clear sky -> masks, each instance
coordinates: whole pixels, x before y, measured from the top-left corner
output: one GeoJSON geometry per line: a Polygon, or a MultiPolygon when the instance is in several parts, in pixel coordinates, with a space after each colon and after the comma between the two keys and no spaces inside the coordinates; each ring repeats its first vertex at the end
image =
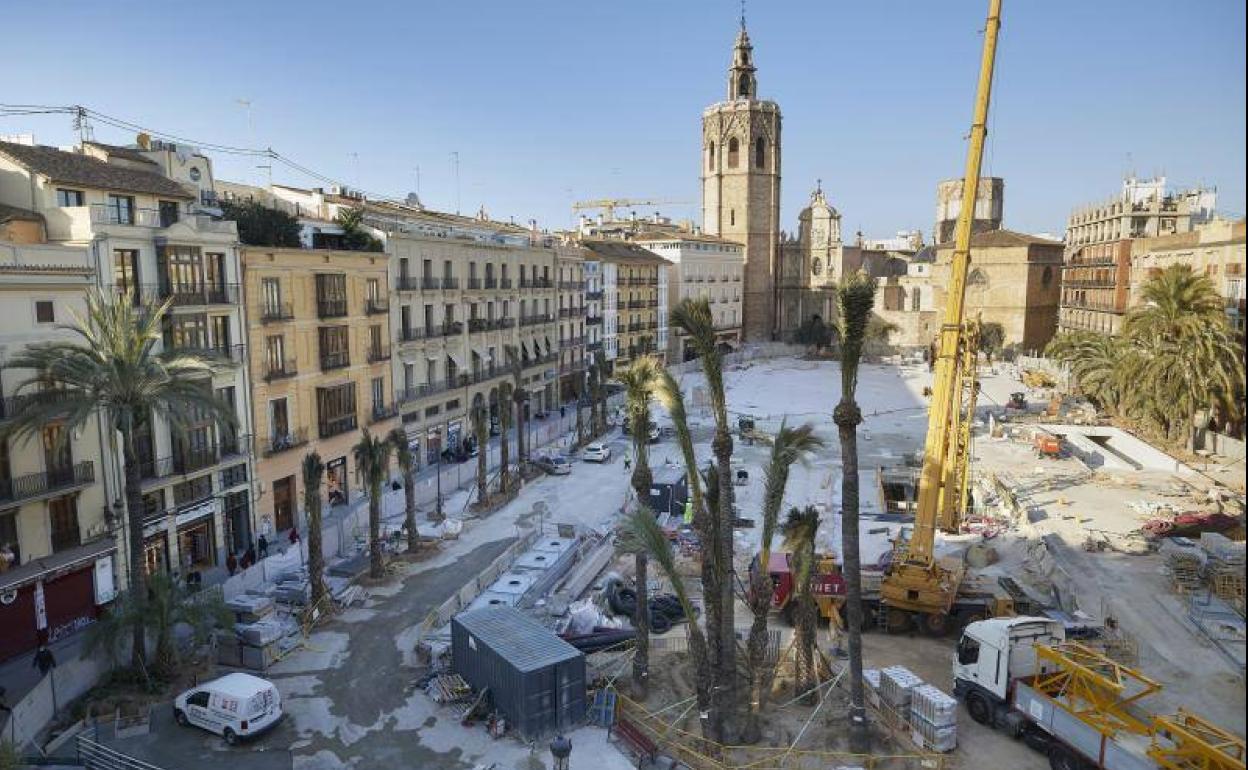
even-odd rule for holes
{"type": "MultiPolygon", "coordinates": [[[[256,0],[164,5],[126,0],[98,3],[49,0],[7,4],[0,102],[82,105],[166,132],[224,144],[271,147],[327,175],[375,192],[400,196],[417,186],[429,207],[457,208],[451,153],[459,153],[460,207],[467,214],[483,204],[495,218],[537,219],[546,227],[568,226],[572,199],[604,197],[653,197],[691,202],[661,207],[670,216],[696,216],[699,193],[700,114],[703,107],[722,98],[739,8],[734,0],[370,2],[256,0]],[[237,99],[251,99],[253,130],[248,121],[237,99]]],[[[1165,173],[1173,183],[1217,185],[1220,209],[1242,216],[1245,209],[1245,3],[1240,0],[1006,0],[985,172],[1006,177],[1005,224],[1017,230],[1060,233],[1070,207],[1113,195],[1124,172],[1165,173]]],[[[783,227],[791,230],[818,177],[843,218],[844,231],[883,237],[912,226],[931,233],[937,180],[962,174],[986,5],[984,0],[900,1],[752,0],[747,10],[762,96],[778,101],[783,111],[783,227]]],[[[66,116],[0,117],[0,134],[31,131],[44,143],[69,144],[74,136],[66,116]]],[[[265,178],[250,162],[216,157],[218,177],[257,183],[265,178]]],[[[127,143],[133,136],[101,127],[97,139],[127,143]]],[[[278,167],[274,181],[306,185],[310,181],[278,167]]]]}

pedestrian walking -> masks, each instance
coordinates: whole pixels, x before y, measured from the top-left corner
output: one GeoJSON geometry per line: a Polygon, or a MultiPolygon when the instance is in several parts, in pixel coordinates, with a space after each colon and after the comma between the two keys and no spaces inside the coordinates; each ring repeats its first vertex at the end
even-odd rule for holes
{"type": "Polygon", "coordinates": [[[268,557],[268,548],[269,544],[265,535],[261,534],[258,539],[258,546],[259,558],[263,559],[268,557]]]}
{"type": "Polygon", "coordinates": [[[292,547],[297,547],[300,542],[300,537],[298,532],[296,528],[292,527],[289,534],[289,540],[292,547]]]}
{"type": "Polygon", "coordinates": [[[624,470],[627,475],[631,471],[631,457],[626,454],[624,458],[624,470]]]}
{"type": "Polygon", "coordinates": [[[235,575],[239,565],[238,560],[232,550],[227,556],[226,561],[226,565],[228,573],[231,577],[235,575]]]}
{"type": "Polygon", "coordinates": [[[256,561],[256,554],[253,546],[249,546],[245,552],[241,562],[241,566],[245,570],[254,565],[256,561]]]}
{"type": "Polygon", "coordinates": [[[53,654],[46,644],[40,644],[33,660],[33,667],[37,668],[42,675],[46,676],[52,669],[56,668],[57,664],[53,654]]]}

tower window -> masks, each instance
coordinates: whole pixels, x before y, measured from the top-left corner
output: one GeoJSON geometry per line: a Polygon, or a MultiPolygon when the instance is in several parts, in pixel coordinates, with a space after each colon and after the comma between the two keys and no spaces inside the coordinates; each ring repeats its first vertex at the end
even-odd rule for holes
{"type": "Polygon", "coordinates": [[[748,98],[750,95],[750,85],[748,73],[741,73],[738,80],[738,94],[739,98],[748,98]]]}
{"type": "Polygon", "coordinates": [[[715,145],[712,141],[709,146],[708,155],[708,170],[713,171],[715,167],[715,145]]]}
{"type": "Polygon", "coordinates": [[[755,159],[754,161],[756,168],[764,168],[765,164],[765,143],[764,139],[760,137],[755,140],[755,159]]]}
{"type": "Polygon", "coordinates": [[[730,225],[735,226],[735,209],[730,209],[730,225]]]}
{"type": "Polygon", "coordinates": [[[729,140],[728,147],[728,157],[727,155],[728,166],[732,168],[737,168],[739,161],[739,144],[738,139],[734,137],[729,140]]]}

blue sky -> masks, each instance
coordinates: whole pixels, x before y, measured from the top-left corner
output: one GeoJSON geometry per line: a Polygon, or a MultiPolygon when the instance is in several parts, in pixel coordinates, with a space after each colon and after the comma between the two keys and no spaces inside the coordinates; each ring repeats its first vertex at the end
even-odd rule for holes
{"type": "MultiPolygon", "coordinates": [[[[102,3],[51,1],[17,3],[5,10],[6,37],[4,103],[79,104],[166,132],[224,144],[268,146],[335,178],[387,195],[413,190],[418,166],[425,204],[453,211],[457,201],[450,153],[460,155],[460,209],[562,227],[569,224],[572,199],[603,197],[653,197],[694,202],[662,207],[671,216],[694,216],[697,210],[701,108],[722,98],[739,6],[732,0],[637,0],[633,2],[297,2],[221,0],[180,9],[125,0],[102,3]],[[240,97],[253,101],[254,140],[249,132],[240,97]]],[[[1113,194],[1126,170],[1166,173],[1174,183],[1217,185],[1220,209],[1242,216],[1245,209],[1245,3],[1229,0],[1177,3],[1172,0],[1006,0],[985,171],[1006,178],[1006,224],[1018,230],[1060,232],[1071,206],[1113,194]]],[[[937,179],[962,174],[986,2],[754,0],[747,11],[761,94],[779,102],[784,113],[783,226],[790,230],[817,177],[842,215],[844,230],[882,237],[904,227],[931,230],[937,179]]],[[[69,143],[73,137],[67,117],[0,117],[0,133],[32,131],[45,143],[69,143]]],[[[218,177],[255,181],[264,178],[250,163],[217,156],[218,177]]],[[[274,180],[295,184],[310,182],[278,167],[274,180]]],[[[97,139],[130,142],[127,134],[100,128],[97,139]]]]}

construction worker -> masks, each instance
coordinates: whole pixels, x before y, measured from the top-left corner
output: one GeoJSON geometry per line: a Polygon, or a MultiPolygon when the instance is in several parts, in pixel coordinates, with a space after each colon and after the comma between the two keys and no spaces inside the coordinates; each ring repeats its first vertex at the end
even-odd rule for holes
{"type": "Polygon", "coordinates": [[[692,526],[693,522],[693,511],[692,498],[686,500],[684,507],[684,511],[683,520],[685,525],[692,526]]]}

